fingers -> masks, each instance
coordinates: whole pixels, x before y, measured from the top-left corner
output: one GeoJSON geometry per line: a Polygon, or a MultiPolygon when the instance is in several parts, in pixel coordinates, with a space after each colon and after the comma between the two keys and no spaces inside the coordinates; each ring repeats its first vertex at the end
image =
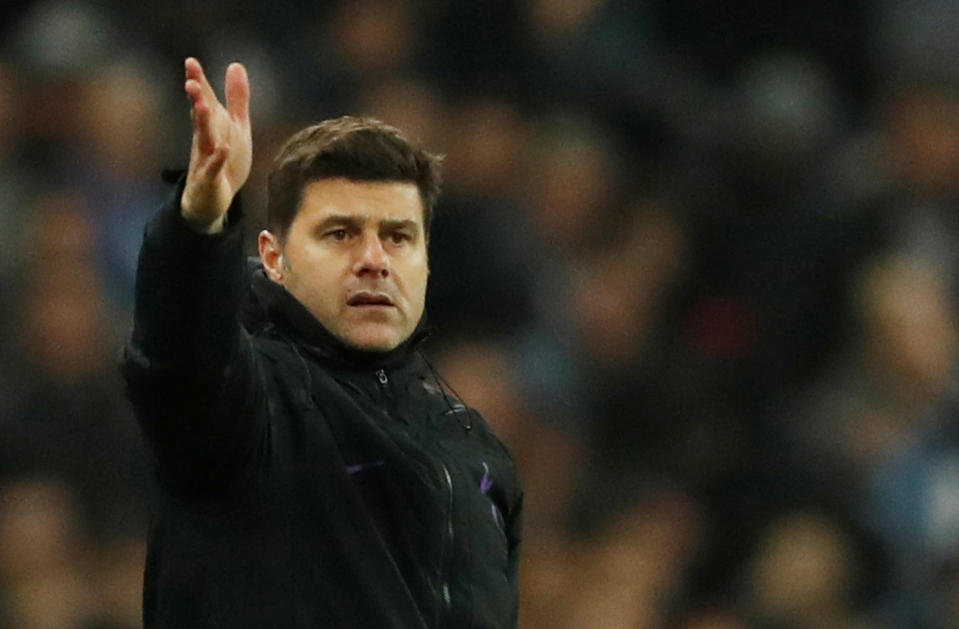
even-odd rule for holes
{"type": "Polygon", "coordinates": [[[225,80],[225,88],[227,108],[234,120],[248,124],[249,120],[249,111],[250,89],[249,80],[245,67],[239,63],[231,63],[227,68],[225,80]]]}
{"type": "Polygon", "coordinates": [[[206,78],[201,65],[196,58],[188,57],[184,63],[186,79],[184,85],[184,90],[191,101],[193,126],[196,145],[200,155],[209,156],[216,147],[212,118],[213,114],[213,108],[219,106],[215,94],[206,78]]]}
{"type": "Polygon", "coordinates": [[[184,60],[185,78],[187,83],[191,80],[198,82],[200,89],[200,96],[209,103],[207,104],[212,107],[218,100],[212,87],[206,77],[201,64],[195,57],[189,57],[184,60]]]}
{"type": "Polygon", "coordinates": [[[198,78],[202,73],[202,67],[199,61],[194,57],[187,57],[184,61],[184,69],[187,78],[198,78]]]}
{"type": "Polygon", "coordinates": [[[185,90],[190,98],[192,105],[192,117],[194,135],[199,153],[206,156],[213,151],[216,144],[212,127],[210,107],[201,94],[202,89],[195,80],[189,79],[185,86],[185,90]]]}

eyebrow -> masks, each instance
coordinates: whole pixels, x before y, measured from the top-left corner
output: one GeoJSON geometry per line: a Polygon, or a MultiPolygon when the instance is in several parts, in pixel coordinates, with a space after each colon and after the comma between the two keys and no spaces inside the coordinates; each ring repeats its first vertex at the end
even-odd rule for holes
{"type": "Polygon", "coordinates": [[[348,227],[352,229],[359,229],[369,218],[365,216],[345,215],[330,215],[325,218],[315,226],[315,231],[323,231],[334,226],[339,226],[348,227]]]}
{"type": "Polygon", "coordinates": [[[418,225],[415,221],[408,219],[384,219],[380,224],[380,230],[391,231],[405,229],[416,231],[418,225]]]}
{"type": "MultiPolygon", "coordinates": [[[[322,231],[334,226],[342,226],[357,230],[361,229],[370,218],[365,215],[330,215],[325,218],[316,225],[315,231],[322,231]]],[[[380,231],[388,231],[402,229],[410,229],[416,231],[418,223],[410,219],[383,219],[379,225],[380,231]]]]}

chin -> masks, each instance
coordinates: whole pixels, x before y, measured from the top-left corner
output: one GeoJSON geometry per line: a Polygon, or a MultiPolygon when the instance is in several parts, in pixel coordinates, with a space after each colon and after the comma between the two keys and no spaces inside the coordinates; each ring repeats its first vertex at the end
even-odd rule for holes
{"type": "Polygon", "coordinates": [[[358,350],[370,352],[387,352],[397,347],[400,343],[386,342],[363,342],[355,343],[347,341],[347,344],[358,350]]]}
{"type": "Polygon", "coordinates": [[[353,334],[343,337],[342,340],[349,346],[357,350],[373,352],[387,352],[397,347],[402,341],[402,339],[397,339],[395,334],[353,334]]]}

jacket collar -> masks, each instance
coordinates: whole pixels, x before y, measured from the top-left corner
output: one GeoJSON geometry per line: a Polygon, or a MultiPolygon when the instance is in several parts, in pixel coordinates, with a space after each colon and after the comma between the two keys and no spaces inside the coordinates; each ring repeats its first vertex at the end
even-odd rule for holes
{"type": "Polygon", "coordinates": [[[300,347],[316,358],[342,367],[366,370],[399,367],[409,362],[414,354],[414,350],[430,333],[423,316],[409,338],[392,350],[384,352],[360,350],[349,346],[329,331],[294,297],[282,286],[268,279],[262,269],[258,268],[252,273],[250,289],[242,314],[243,322],[248,331],[253,332],[272,324],[294,339],[300,347]]]}

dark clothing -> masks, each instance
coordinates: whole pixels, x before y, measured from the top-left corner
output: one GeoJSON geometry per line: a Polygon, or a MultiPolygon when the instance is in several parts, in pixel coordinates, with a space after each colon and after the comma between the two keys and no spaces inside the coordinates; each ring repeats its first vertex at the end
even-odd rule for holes
{"type": "Polygon", "coordinates": [[[231,209],[229,228],[213,236],[194,233],[178,214],[178,194],[148,225],[139,262],[134,332],[122,364],[130,395],[155,460],[159,487],[146,567],[144,605],[145,627],[306,627],[383,628],[456,627],[496,628],[516,626],[520,493],[514,462],[481,417],[448,394],[416,347],[421,331],[391,353],[367,353],[349,349],[327,332],[298,301],[260,272],[250,282],[242,252],[237,208],[231,209]]]}

